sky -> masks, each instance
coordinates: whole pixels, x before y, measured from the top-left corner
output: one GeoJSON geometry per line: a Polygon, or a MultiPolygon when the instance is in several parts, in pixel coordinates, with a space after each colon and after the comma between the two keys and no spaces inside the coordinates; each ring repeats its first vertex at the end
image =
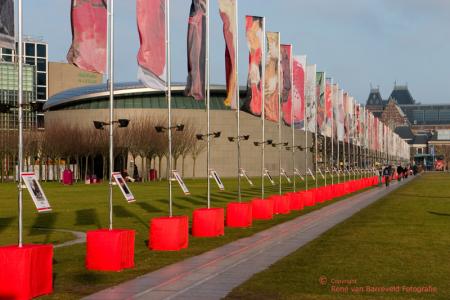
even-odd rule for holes
{"type": "MultiPolygon", "coordinates": [[[[450,0],[248,0],[239,0],[239,60],[240,84],[245,86],[248,66],[248,50],[245,38],[244,20],[246,15],[265,16],[267,31],[280,31],[282,43],[293,44],[295,55],[307,54],[308,64],[316,64],[319,71],[323,71],[361,103],[366,102],[371,86],[379,86],[384,99],[388,98],[396,82],[402,85],[407,84],[414,98],[420,103],[450,103],[450,17],[450,0]]],[[[24,10],[24,34],[42,38],[49,43],[49,61],[64,61],[71,42],[70,11],[70,0],[23,0],[24,10]]],[[[116,81],[136,81],[137,64],[136,57],[139,46],[139,41],[136,24],[136,9],[135,0],[115,0],[115,51],[116,81]]],[[[188,14],[191,0],[171,0],[172,76],[174,82],[185,82],[187,74],[186,43],[188,14]]],[[[221,21],[216,0],[211,2],[211,83],[225,84],[224,45],[221,21]]]]}

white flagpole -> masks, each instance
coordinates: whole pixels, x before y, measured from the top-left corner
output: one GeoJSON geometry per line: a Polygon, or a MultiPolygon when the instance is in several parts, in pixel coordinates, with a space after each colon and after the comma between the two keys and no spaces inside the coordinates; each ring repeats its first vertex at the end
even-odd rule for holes
{"type": "Polygon", "coordinates": [[[333,185],[334,183],[334,176],[333,172],[334,162],[334,116],[333,97],[335,97],[333,91],[333,86],[331,83],[330,87],[331,93],[331,156],[330,167],[331,181],[333,185]]]}
{"type": "Polygon", "coordinates": [[[279,195],[283,194],[282,193],[281,162],[282,164],[281,157],[282,146],[281,139],[281,116],[282,118],[281,109],[281,88],[282,90],[281,81],[281,33],[278,33],[278,120],[278,141],[279,163],[279,195]]]}
{"type": "Polygon", "coordinates": [[[206,166],[207,170],[206,177],[207,175],[207,204],[208,210],[211,206],[211,191],[210,170],[210,157],[211,151],[210,147],[211,133],[210,126],[211,128],[210,119],[210,60],[209,62],[210,56],[210,9],[209,0],[207,0],[206,3],[206,45],[205,74],[206,98],[207,122],[207,162],[206,166]]]}
{"type": "MultiPolygon", "coordinates": [[[[316,103],[316,111],[315,130],[315,176],[315,188],[318,188],[318,146],[318,126],[317,122],[318,112],[318,101],[320,101],[321,100],[317,98],[317,92],[316,95],[315,99],[316,103]]],[[[318,77],[317,76],[317,71],[316,73],[314,76],[318,77]]],[[[320,93],[319,96],[320,98],[320,93]]]]}
{"type": "Polygon", "coordinates": [[[169,216],[172,217],[173,215],[173,205],[172,182],[172,138],[171,102],[171,59],[170,36],[170,0],[166,0],[165,5],[165,31],[166,55],[167,66],[166,79],[166,94],[168,106],[168,141],[169,145],[168,165],[168,178],[169,200],[169,216]]]}
{"type": "Polygon", "coordinates": [[[23,183],[21,174],[23,170],[23,31],[23,21],[22,0],[18,0],[18,67],[18,108],[19,135],[18,146],[18,200],[19,218],[18,222],[19,236],[18,241],[19,247],[23,247],[23,190],[22,185],[23,183]]]}
{"type": "MultiPolygon", "coordinates": [[[[292,140],[292,161],[293,167],[292,165],[293,177],[293,192],[296,192],[296,177],[295,166],[296,162],[295,155],[295,126],[294,121],[295,123],[294,112],[294,93],[293,95],[294,87],[294,83],[293,76],[294,78],[293,63],[293,57],[294,53],[293,49],[293,45],[291,46],[290,61],[289,60],[290,68],[290,81],[291,88],[290,92],[291,102],[291,118],[292,140]]],[[[301,109],[301,103],[299,103],[300,107],[301,109]]]]}
{"type": "Polygon", "coordinates": [[[236,113],[237,123],[237,147],[238,155],[237,159],[238,169],[238,201],[240,202],[242,201],[241,186],[241,158],[240,139],[241,141],[240,132],[240,99],[239,86],[238,67],[239,59],[238,61],[239,47],[239,41],[238,37],[239,35],[238,24],[239,26],[238,19],[238,0],[236,0],[235,18],[236,22],[235,26],[235,75],[236,79],[235,90],[236,105],[237,109],[236,113]]]}
{"type": "Polygon", "coordinates": [[[113,183],[112,172],[114,172],[113,136],[114,132],[113,120],[114,116],[114,0],[109,0],[108,7],[108,73],[109,97],[109,140],[109,217],[110,221],[109,228],[111,231],[113,228],[113,183]]]}
{"type": "Polygon", "coordinates": [[[263,39],[262,70],[262,74],[261,78],[262,82],[262,95],[261,99],[262,111],[261,115],[262,125],[262,151],[261,172],[261,189],[262,199],[264,199],[264,184],[265,162],[265,78],[266,56],[266,35],[265,22],[265,18],[263,18],[263,39]]]}
{"type": "MultiPolygon", "coordinates": [[[[307,112],[307,108],[308,100],[307,102],[306,92],[304,92],[304,98],[303,97],[304,105],[304,121],[305,141],[305,190],[308,190],[308,176],[307,172],[308,168],[308,154],[309,150],[308,145],[308,125],[307,112]]],[[[305,69],[305,74],[304,79],[305,77],[305,84],[306,82],[306,62],[304,67],[305,69]]],[[[306,90],[306,83],[305,86],[304,91],[306,90]]]]}

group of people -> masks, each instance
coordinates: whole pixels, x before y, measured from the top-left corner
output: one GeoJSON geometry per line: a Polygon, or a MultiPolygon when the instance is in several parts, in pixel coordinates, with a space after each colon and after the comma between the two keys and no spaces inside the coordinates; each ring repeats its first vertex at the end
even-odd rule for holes
{"type": "Polygon", "coordinates": [[[396,177],[399,182],[403,179],[407,179],[409,175],[414,175],[414,176],[418,173],[418,169],[416,165],[415,164],[412,168],[408,165],[404,167],[400,164],[396,168],[391,165],[388,165],[383,168],[380,168],[379,173],[380,171],[380,179],[384,176],[386,188],[387,187],[388,187],[392,179],[396,177]]]}

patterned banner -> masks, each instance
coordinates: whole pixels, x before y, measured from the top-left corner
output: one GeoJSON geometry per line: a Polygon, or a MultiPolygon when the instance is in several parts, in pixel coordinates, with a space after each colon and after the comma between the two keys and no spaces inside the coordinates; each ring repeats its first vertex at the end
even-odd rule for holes
{"type": "Polygon", "coordinates": [[[107,12],[106,1],[100,0],[87,0],[83,1],[72,1],[71,17],[72,25],[72,45],[68,52],[67,57],[68,62],[86,71],[90,71],[104,74],[106,70],[107,50],[107,12]]]}
{"type": "Polygon", "coordinates": [[[279,118],[278,116],[279,114],[278,110],[279,106],[280,72],[279,73],[280,59],[280,34],[277,32],[267,32],[267,51],[266,55],[265,78],[265,104],[265,118],[271,121],[278,122],[279,118]]]}
{"type": "Polygon", "coordinates": [[[316,121],[317,113],[316,89],[316,65],[307,65],[306,70],[306,83],[305,87],[306,109],[306,114],[307,130],[311,132],[315,132],[317,123],[316,121]]]}
{"type": "Polygon", "coordinates": [[[188,75],[185,93],[197,100],[205,100],[205,88],[206,80],[205,82],[206,48],[206,10],[207,0],[192,0],[190,11],[187,42],[188,66],[188,75]]]}
{"type": "Polygon", "coordinates": [[[246,34],[248,47],[250,52],[249,55],[249,65],[247,85],[247,98],[243,108],[246,111],[256,116],[260,116],[262,112],[262,60],[264,40],[263,39],[264,34],[263,29],[263,17],[246,16],[246,34]]]}
{"type": "Polygon", "coordinates": [[[15,49],[14,36],[14,4],[13,0],[0,0],[0,48],[4,48],[15,49]]]}
{"type": "Polygon", "coordinates": [[[236,26],[237,22],[237,11],[236,0],[219,0],[219,7],[221,18],[223,22],[223,32],[226,46],[225,53],[226,78],[227,88],[227,97],[225,101],[225,106],[231,106],[232,109],[237,109],[236,90],[238,82],[236,69],[237,63],[236,47],[235,42],[238,35],[236,26]]]}
{"type": "Polygon", "coordinates": [[[333,138],[334,140],[338,140],[338,135],[339,107],[339,103],[338,99],[339,95],[339,88],[337,84],[333,84],[332,87],[332,120],[333,134],[333,138]]]}
{"type": "Polygon", "coordinates": [[[347,92],[345,92],[343,96],[343,100],[344,116],[344,141],[345,143],[349,143],[350,137],[350,120],[349,116],[350,98],[347,92]]]}
{"type": "Polygon", "coordinates": [[[306,56],[294,56],[293,67],[293,102],[294,122],[294,126],[298,129],[305,130],[305,86],[306,56]]]}
{"type": "Polygon", "coordinates": [[[332,104],[332,81],[331,77],[326,79],[325,98],[325,116],[323,134],[329,137],[333,136],[332,135],[332,113],[333,109],[332,104]]]}
{"type": "Polygon", "coordinates": [[[338,113],[336,118],[337,128],[337,137],[339,141],[344,141],[345,131],[345,120],[344,99],[344,93],[342,89],[339,89],[337,100],[338,104],[338,113]]]}
{"type": "Polygon", "coordinates": [[[165,0],[137,0],[136,4],[137,20],[138,28],[140,39],[140,47],[137,58],[138,62],[138,79],[146,86],[158,90],[166,90],[166,62],[165,29],[165,0]]]}
{"type": "Polygon", "coordinates": [[[293,77],[292,70],[293,66],[292,61],[292,45],[281,45],[281,73],[282,85],[281,102],[281,106],[284,124],[291,125],[292,121],[292,89],[293,77]]]}
{"type": "Polygon", "coordinates": [[[317,86],[316,86],[317,108],[317,123],[318,133],[324,135],[326,134],[325,125],[326,110],[325,97],[325,91],[326,87],[325,80],[325,73],[323,72],[317,72],[316,75],[316,82],[317,86]]]}

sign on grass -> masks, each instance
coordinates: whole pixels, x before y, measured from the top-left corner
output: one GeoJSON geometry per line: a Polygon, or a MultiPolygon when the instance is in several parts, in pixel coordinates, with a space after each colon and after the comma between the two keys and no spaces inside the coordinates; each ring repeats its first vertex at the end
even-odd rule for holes
{"type": "Polygon", "coordinates": [[[310,175],[313,179],[314,181],[315,179],[315,177],[312,171],[310,171],[312,170],[308,168],[308,171],[310,175]]]}
{"type": "Polygon", "coordinates": [[[185,195],[190,195],[190,193],[182,178],[178,172],[179,171],[173,170],[172,173],[174,177],[177,181],[185,195]]]}
{"type": "Polygon", "coordinates": [[[286,179],[288,182],[289,183],[291,183],[291,180],[290,179],[283,168],[281,168],[281,175],[283,175],[286,179]]]}
{"type": "Polygon", "coordinates": [[[220,190],[223,191],[225,188],[222,181],[221,180],[218,174],[215,170],[211,169],[210,172],[211,175],[215,180],[220,190]]]}
{"type": "Polygon", "coordinates": [[[302,181],[306,181],[305,180],[300,171],[296,168],[295,167],[294,172],[295,174],[300,177],[302,181]]]}
{"type": "Polygon", "coordinates": [[[268,169],[265,169],[265,173],[264,174],[269,180],[272,184],[273,185],[275,185],[275,181],[274,183],[272,176],[270,174],[268,169]]]}
{"type": "Polygon", "coordinates": [[[126,183],[120,172],[113,172],[112,175],[115,181],[116,182],[125,198],[129,203],[134,202],[136,201],[132,193],[126,183]]]}
{"type": "Polygon", "coordinates": [[[248,182],[252,187],[253,185],[253,183],[248,176],[245,170],[241,168],[240,171],[240,175],[241,177],[245,177],[248,182]]]}
{"type": "Polygon", "coordinates": [[[22,178],[38,211],[39,212],[45,212],[50,211],[52,210],[47,198],[46,197],[38,181],[36,176],[34,172],[30,172],[28,173],[21,173],[22,178]]]}

